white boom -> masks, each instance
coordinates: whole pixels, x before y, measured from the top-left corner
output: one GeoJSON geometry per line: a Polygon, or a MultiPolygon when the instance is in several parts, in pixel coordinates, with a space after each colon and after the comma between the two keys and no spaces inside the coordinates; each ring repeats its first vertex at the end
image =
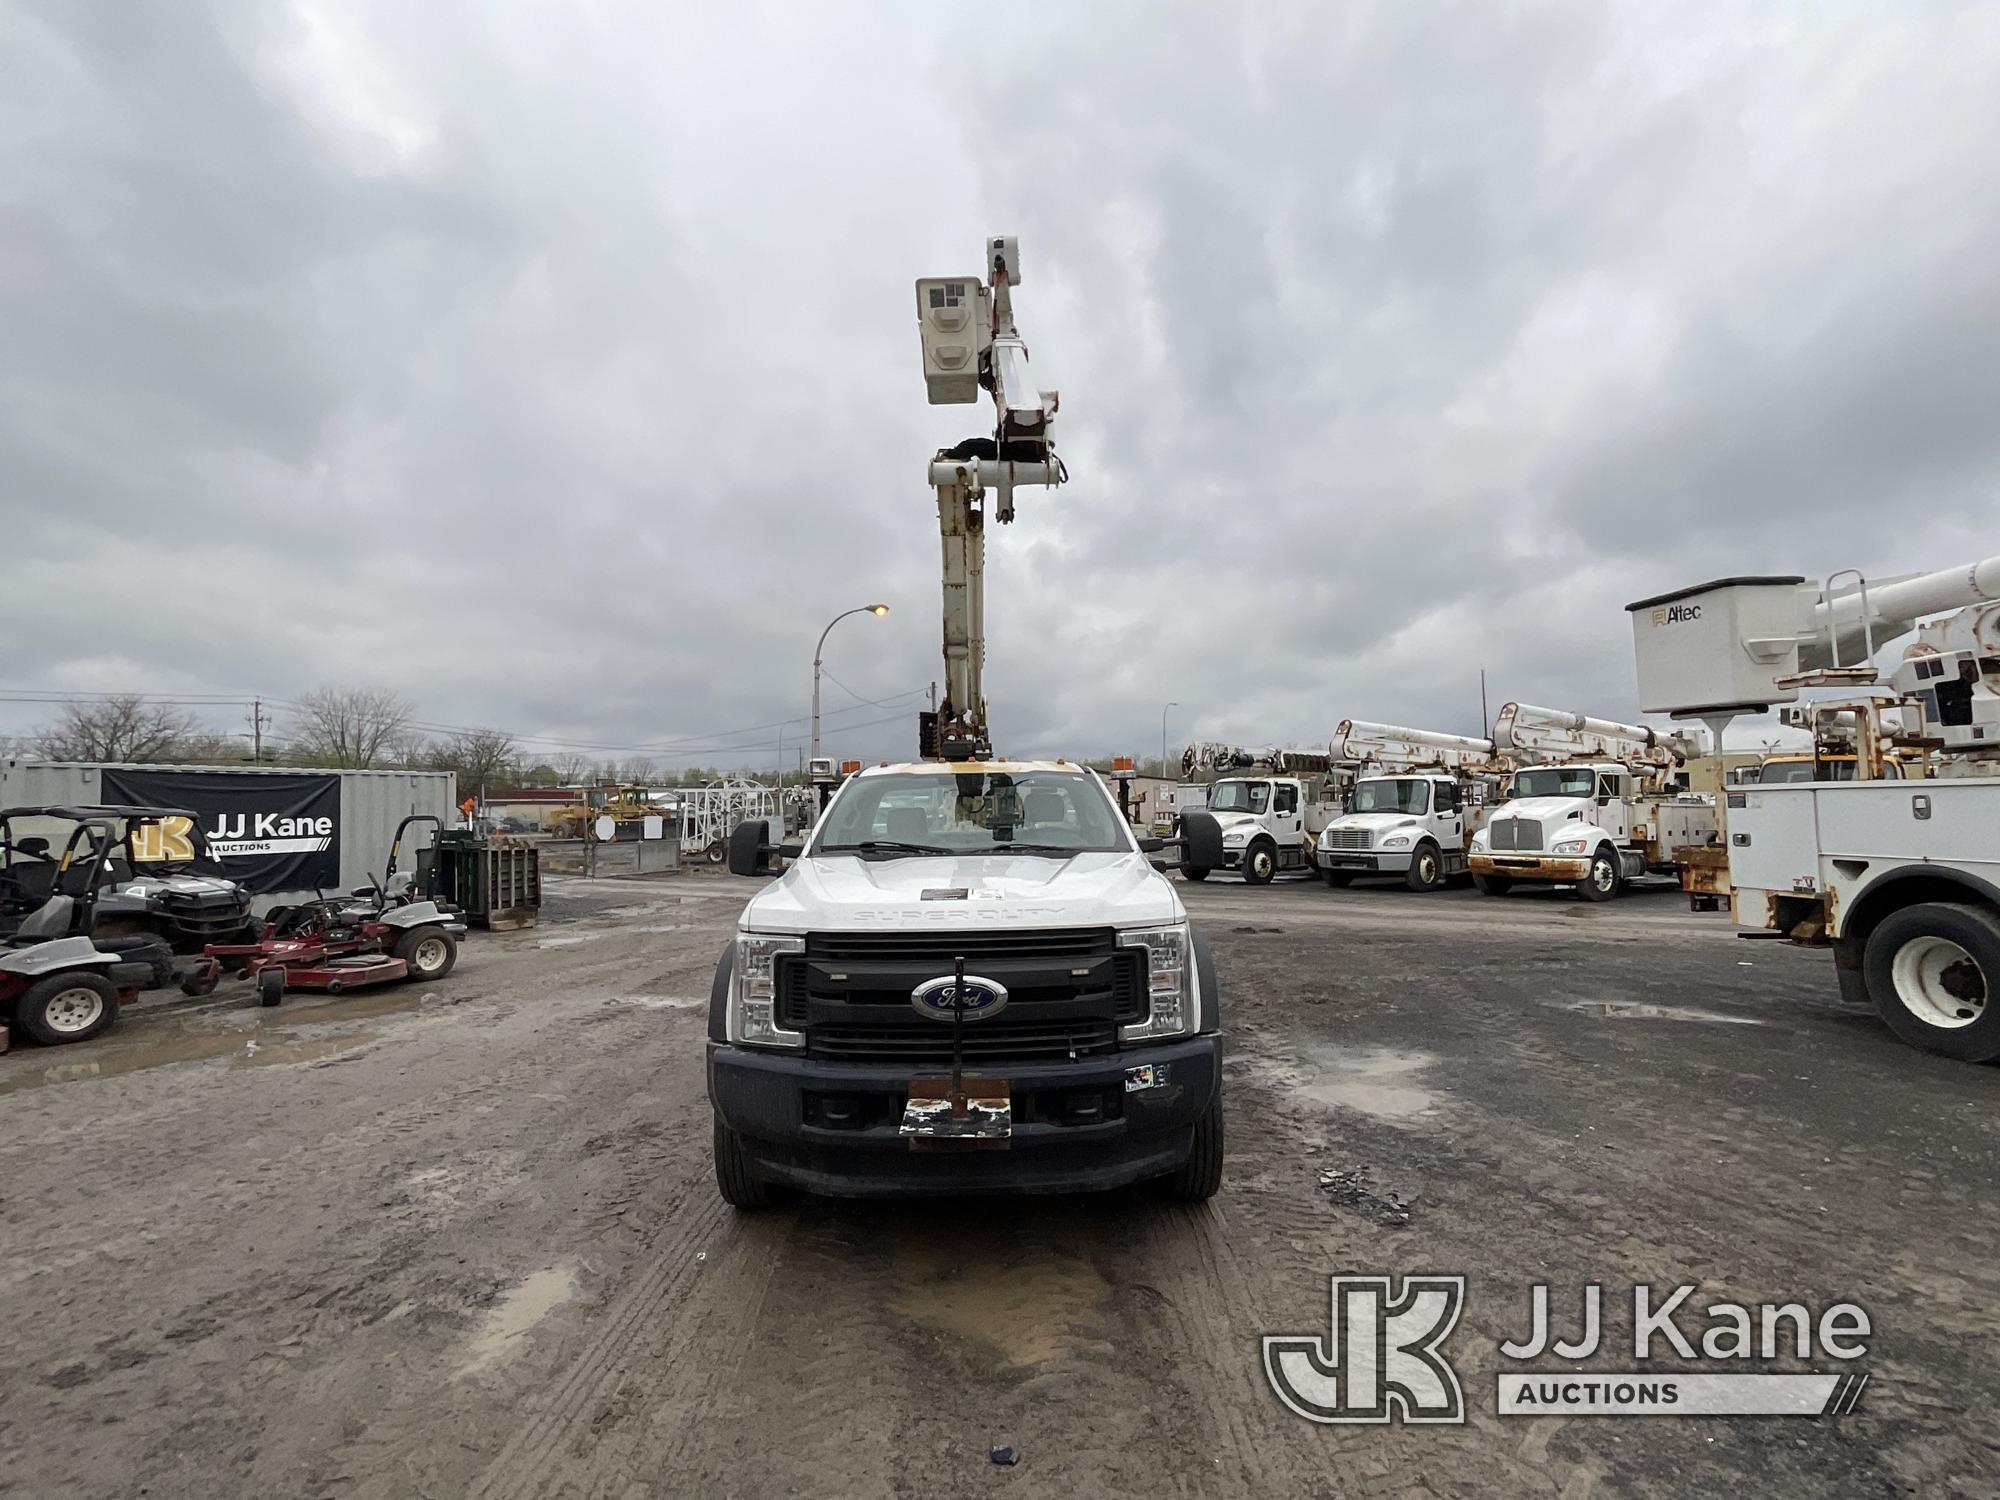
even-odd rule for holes
{"type": "Polygon", "coordinates": [[[1195,743],[1185,748],[1182,765],[1183,773],[1190,776],[1200,771],[1223,773],[1233,771],[1260,770],[1269,774],[1298,776],[1324,774],[1333,767],[1334,757],[1325,752],[1262,748],[1248,748],[1218,743],[1195,743]]]}
{"type": "Polygon", "coordinates": [[[1490,740],[1363,721],[1343,720],[1335,730],[1331,749],[1335,758],[1384,769],[1414,769],[1430,767],[1457,769],[1493,763],[1497,746],[1490,740]]]}
{"type": "Polygon", "coordinates": [[[1654,760],[1662,752],[1678,755],[1686,753],[1680,740],[1646,726],[1624,724],[1580,714],[1511,702],[1504,705],[1495,723],[1494,742],[1502,750],[1516,751],[1534,760],[1599,757],[1624,761],[1654,760]]]}
{"type": "Polygon", "coordinates": [[[1870,647],[1878,649],[1911,631],[1923,617],[2000,600],[2000,555],[1958,567],[1869,584],[1859,583],[1859,573],[1835,574],[1817,595],[1803,630],[1799,667],[1807,671],[1842,665],[1865,665],[1870,647]],[[1845,576],[1858,582],[1842,589],[1832,587],[1845,576]]]}
{"type": "Polygon", "coordinates": [[[984,655],[984,535],[989,491],[998,499],[991,512],[1004,525],[1014,518],[1014,490],[1021,485],[1059,486],[1068,476],[1054,450],[1052,428],[1060,400],[1056,392],[1038,390],[1031,377],[1027,348],[1014,322],[1010,293],[1021,281],[1017,241],[1001,235],[986,241],[987,285],[975,277],[924,278],[916,283],[929,400],[934,404],[974,402],[981,387],[992,395],[996,423],[991,438],[973,438],[937,452],[926,473],[936,493],[942,546],[944,697],[935,714],[922,717],[921,753],[956,758],[991,755],[983,681],[984,655]]]}

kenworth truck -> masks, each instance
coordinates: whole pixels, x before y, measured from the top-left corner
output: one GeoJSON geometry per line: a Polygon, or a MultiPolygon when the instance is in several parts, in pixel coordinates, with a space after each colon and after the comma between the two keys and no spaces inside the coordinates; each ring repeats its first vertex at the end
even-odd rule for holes
{"type": "Polygon", "coordinates": [[[1495,721],[1495,746],[1530,760],[1568,752],[1568,758],[1515,771],[1508,798],[1474,837],[1468,863],[1480,892],[1500,896],[1522,881],[1570,886],[1583,900],[1602,901],[1618,896],[1629,882],[1649,874],[1678,876],[1678,849],[1712,845],[1718,836],[1713,797],[1685,792],[1674,778],[1690,746],[1684,736],[1510,702],[1495,721]]]}

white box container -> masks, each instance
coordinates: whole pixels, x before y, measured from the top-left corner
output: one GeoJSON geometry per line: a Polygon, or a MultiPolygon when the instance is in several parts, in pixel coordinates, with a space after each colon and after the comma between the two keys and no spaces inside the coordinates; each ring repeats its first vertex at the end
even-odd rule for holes
{"type": "Polygon", "coordinates": [[[1802,577],[1739,577],[1719,580],[1629,604],[1642,709],[1646,712],[1698,717],[1721,712],[1755,712],[1798,698],[1798,689],[1776,687],[1773,678],[1797,672],[1802,577]]]}

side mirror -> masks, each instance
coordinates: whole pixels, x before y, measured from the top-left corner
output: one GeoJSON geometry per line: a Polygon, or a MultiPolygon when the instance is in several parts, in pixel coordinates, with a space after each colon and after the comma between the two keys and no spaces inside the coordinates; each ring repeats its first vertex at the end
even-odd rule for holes
{"type": "Polygon", "coordinates": [[[1220,869],[1224,861],[1223,832],[1219,821],[1211,812],[1190,810],[1182,819],[1182,861],[1185,866],[1204,869],[1220,869]]]}
{"type": "Polygon", "coordinates": [[[732,874],[742,876],[760,876],[776,874],[771,864],[772,856],[788,859],[797,858],[803,851],[803,845],[772,844],[768,842],[771,823],[779,821],[758,819],[741,822],[730,834],[727,843],[727,867],[732,874]]]}

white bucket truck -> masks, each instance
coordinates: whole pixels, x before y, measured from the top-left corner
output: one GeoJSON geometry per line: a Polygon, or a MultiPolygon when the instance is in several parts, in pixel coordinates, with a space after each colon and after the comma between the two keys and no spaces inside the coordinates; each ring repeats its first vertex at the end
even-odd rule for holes
{"type": "MultiPolygon", "coordinates": [[[[1222,869],[1240,872],[1246,884],[1267,885],[1278,873],[1312,871],[1314,847],[1324,826],[1343,811],[1342,788],[1346,780],[1331,754],[1293,750],[1247,749],[1221,744],[1194,744],[1183,753],[1183,771],[1189,777],[1200,771],[1223,773],[1208,786],[1207,812],[1216,819],[1222,832],[1222,869]]],[[[1183,862],[1182,875],[1198,882],[1212,872],[1207,865],[1183,862]]]]}
{"type": "Polygon", "coordinates": [[[1812,704],[1817,713],[1860,726],[1853,779],[1730,787],[1724,815],[1735,922],[1758,933],[1831,949],[1843,999],[1872,1007],[1898,1036],[1912,1045],[1973,1062],[2000,1059],[2000,558],[1933,573],[1866,583],[1858,573],[1836,574],[1821,586],[1797,577],[1730,578],[1630,604],[1641,699],[1646,710],[1703,719],[1719,731],[1734,716],[1797,701],[1803,688],[1878,688],[1877,648],[1916,628],[1917,638],[1888,676],[1887,692],[1812,704]],[[1889,779],[1879,767],[1898,748],[1933,752],[1938,779],[1889,779]],[[1947,610],[1956,612],[1918,627],[1919,619],[1947,610]]]}
{"type": "Polygon", "coordinates": [[[1617,897],[1629,882],[1649,874],[1678,875],[1677,850],[1713,844],[1718,836],[1713,798],[1685,791],[1675,779],[1691,747],[1685,736],[1531,705],[1507,703],[1495,722],[1494,743],[1501,751],[1535,763],[1513,773],[1509,799],[1473,838],[1468,861],[1477,887],[1485,894],[1502,895],[1522,881],[1571,886],[1582,899],[1600,901],[1617,897]]]}
{"type": "Polygon", "coordinates": [[[1347,719],[1337,727],[1331,749],[1337,761],[1357,767],[1346,813],[1330,820],[1319,835],[1315,861],[1328,887],[1344,887],[1357,876],[1382,875],[1400,877],[1412,891],[1429,891],[1466,872],[1470,840],[1485,818],[1506,771],[1491,740],[1347,719]]]}

